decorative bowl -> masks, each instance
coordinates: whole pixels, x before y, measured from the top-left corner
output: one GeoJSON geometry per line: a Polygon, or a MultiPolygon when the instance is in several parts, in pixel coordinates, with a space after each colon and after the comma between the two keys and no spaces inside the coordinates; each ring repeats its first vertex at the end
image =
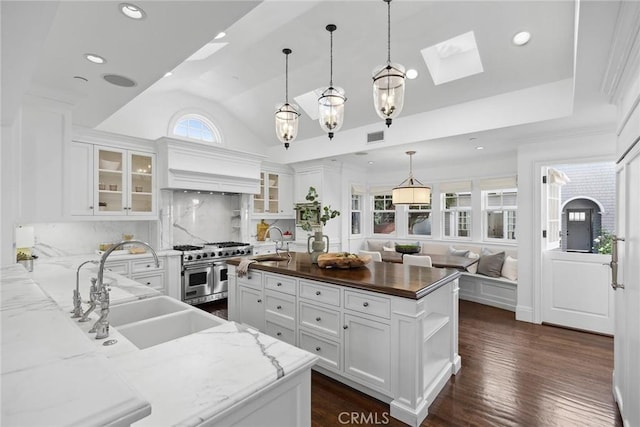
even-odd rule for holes
{"type": "Polygon", "coordinates": [[[421,247],[417,245],[408,244],[402,245],[395,244],[395,251],[399,253],[408,254],[413,254],[418,253],[421,251],[421,247]]]}
{"type": "Polygon", "coordinates": [[[100,169],[109,170],[119,170],[121,162],[111,161],[100,159],[100,169]]]}
{"type": "Polygon", "coordinates": [[[317,261],[320,268],[328,268],[349,269],[362,267],[371,261],[371,257],[367,255],[361,255],[351,254],[347,252],[340,252],[336,253],[324,253],[319,255],[317,261]]]}

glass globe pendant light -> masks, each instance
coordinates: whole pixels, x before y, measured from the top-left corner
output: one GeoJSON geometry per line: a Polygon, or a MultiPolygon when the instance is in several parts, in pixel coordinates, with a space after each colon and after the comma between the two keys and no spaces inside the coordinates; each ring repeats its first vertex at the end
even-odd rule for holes
{"type": "Polygon", "coordinates": [[[388,4],[388,51],[387,64],[383,66],[377,67],[373,74],[373,91],[374,105],[377,115],[385,120],[386,125],[389,127],[392,123],[392,119],[398,116],[402,110],[404,101],[405,81],[406,74],[404,66],[391,63],[390,54],[390,41],[391,37],[390,20],[390,4],[391,0],[382,0],[388,4]]]}
{"type": "Polygon", "coordinates": [[[392,190],[392,203],[395,205],[401,205],[406,204],[410,205],[425,204],[431,203],[430,197],[431,195],[431,189],[413,177],[412,168],[412,156],[417,152],[413,151],[407,151],[406,154],[410,156],[410,170],[409,177],[399,185],[392,190]]]}
{"type": "Polygon", "coordinates": [[[343,88],[333,87],[333,82],[332,78],[333,70],[333,32],[337,29],[336,25],[330,24],[326,26],[326,30],[330,32],[330,78],[329,87],[324,90],[318,100],[319,112],[319,122],[322,129],[327,132],[330,140],[333,138],[334,134],[342,127],[344,119],[344,105],[346,101],[343,88]]]}
{"type": "Polygon", "coordinates": [[[275,125],[277,137],[284,145],[285,149],[289,148],[291,142],[296,138],[298,131],[299,118],[300,114],[297,110],[295,105],[289,104],[288,99],[288,55],[292,53],[292,49],[286,48],[282,51],[285,55],[285,103],[278,108],[275,114],[275,125]]]}

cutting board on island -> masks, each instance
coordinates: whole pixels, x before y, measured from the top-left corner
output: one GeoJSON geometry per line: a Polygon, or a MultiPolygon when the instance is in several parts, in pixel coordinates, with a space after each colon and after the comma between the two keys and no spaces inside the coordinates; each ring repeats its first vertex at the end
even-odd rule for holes
{"type": "Polygon", "coordinates": [[[318,266],[322,268],[335,268],[346,269],[362,267],[371,261],[371,257],[367,255],[361,255],[351,254],[347,252],[339,252],[335,253],[326,253],[318,255],[318,266]]]}

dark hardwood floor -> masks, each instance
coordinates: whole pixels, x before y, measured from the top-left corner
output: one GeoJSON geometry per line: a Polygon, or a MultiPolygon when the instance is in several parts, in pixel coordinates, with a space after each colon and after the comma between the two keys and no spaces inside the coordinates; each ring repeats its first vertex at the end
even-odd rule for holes
{"type": "MultiPolygon", "coordinates": [[[[545,325],[537,325],[516,321],[514,313],[466,301],[460,301],[459,352],[462,358],[462,368],[456,376],[452,377],[429,409],[429,414],[421,426],[569,426],[618,427],[623,425],[612,396],[613,338],[545,325]]],[[[405,424],[389,417],[387,405],[314,371],[312,377],[312,426],[319,427],[346,425],[381,425],[400,426],[405,424]]],[[[199,307],[227,319],[225,300],[204,305],[199,307]]]]}

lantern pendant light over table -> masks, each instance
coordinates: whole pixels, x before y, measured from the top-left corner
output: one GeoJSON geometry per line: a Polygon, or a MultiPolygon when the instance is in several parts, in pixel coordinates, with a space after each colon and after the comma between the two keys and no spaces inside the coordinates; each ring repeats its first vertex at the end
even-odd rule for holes
{"type": "Polygon", "coordinates": [[[410,173],[408,178],[392,190],[392,203],[395,205],[409,205],[428,204],[430,203],[431,189],[413,177],[412,168],[412,157],[415,153],[415,151],[407,151],[406,154],[410,156],[410,173]]]}
{"type": "Polygon", "coordinates": [[[376,69],[373,74],[373,89],[374,105],[377,115],[385,120],[386,126],[390,126],[393,118],[397,117],[402,111],[404,101],[405,81],[405,67],[399,64],[392,64],[390,57],[390,41],[391,37],[390,14],[390,4],[391,0],[383,0],[388,6],[388,50],[387,64],[376,69]]]}
{"type": "Polygon", "coordinates": [[[286,48],[282,51],[285,55],[285,68],[286,72],[285,77],[285,103],[278,108],[275,114],[275,121],[276,133],[279,140],[284,143],[285,149],[289,149],[290,142],[296,138],[298,131],[298,126],[300,113],[297,110],[296,106],[288,103],[288,55],[292,53],[291,49],[286,48]]]}
{"type": "Polygon", "coordinates": [[[344,120],[344,105],[346,101],[343,88],[333,87],[333,82],[332,78],[333,72],[333,32],[337,29],[336,25],[330,24],[326,26],[326,30],[330,32],[330,78],[329,87],[324,90],[318,100],[319,123],[322,129],[328,133],[329,139],[332,139],[335,133],[342,127],[344,120]]]}

